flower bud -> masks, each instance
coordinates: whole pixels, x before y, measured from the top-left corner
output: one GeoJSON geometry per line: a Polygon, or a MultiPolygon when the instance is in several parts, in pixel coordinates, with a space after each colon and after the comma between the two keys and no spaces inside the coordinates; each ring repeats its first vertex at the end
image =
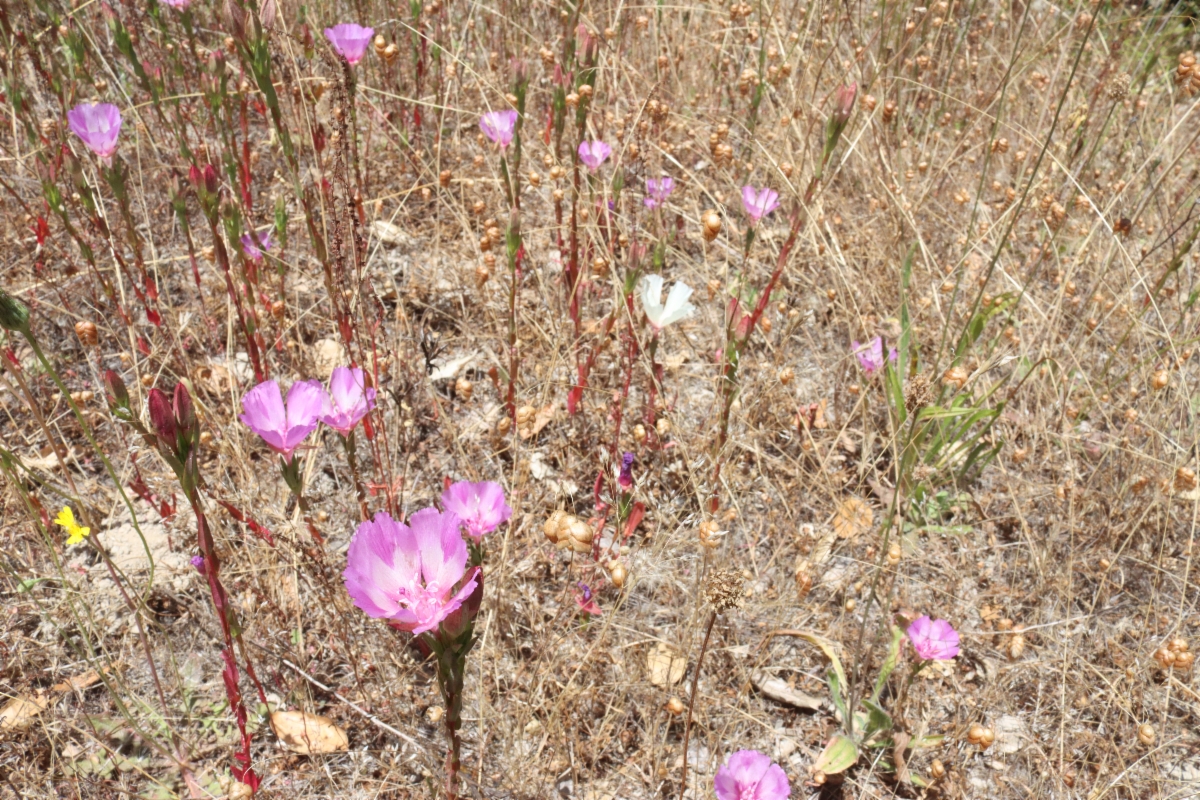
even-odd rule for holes
{"type": "Polygon", "coordinates": [[[177,446],[177,428],[171,399],[160,389],[155,388],[150,390],[148,398],[149,415],[152,425],[158,434],[161,446],[175,453],[177,446]]]}
{"type": "Polygon", "coordinates": [[[10,331],[25,333],[29,333],[29,311],[27,306],[21,301],[0,288],[0,327],[10,331]]]}
{"type": "Polygon", "coordinates": [[[195,426],[197,421],[195,415],[194,406],[185,384],[181,382],[175,386],[172,402],[174,416],[176,424],[185,435],[189,434],[195,426]]]}
{"type": "Polygon", "coordinates": [[[127,388],[118,373],[112,370],[106,370],[103,376],[107,397],[110,407],[128,408],[130,403],[130,399],[127,388]]]}

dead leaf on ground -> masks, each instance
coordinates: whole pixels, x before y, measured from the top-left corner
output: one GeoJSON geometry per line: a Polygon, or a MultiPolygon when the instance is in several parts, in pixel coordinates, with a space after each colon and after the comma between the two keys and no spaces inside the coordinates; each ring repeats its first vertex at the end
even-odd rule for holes
{"type": "Polygon", "coordinates": [[[760,671],[752,674],[752,683],[763,695],[772,700],[798,708],[817,712],[821,707],[821,700],[796,689],[789,685],[787,681],[760,671]]]}
{"type": "Polygon", "coordinates": [[[273,729],[283,744],[293,752],[306,755],[344,751],[348,749],[348,738],[346,732],[327,717],[300,711],[277,711],[271,714],[270,721],[273,729]]]}
{"type": "Polygon", "coordinates": [[[865,501],[856,497],[850,497],[840,503],[835,513],[832,524],[838,538],[845,539],[852,538],[870,529],[873,523],[873,511],[865,501]]]}
{"type": "Polygon", "coordinates": [[[79,675],[55,684],[52,689],[57,692],[81,691],[99,682],[100,678],[99,672],[93,669],[79,675]]]}
{"type": "Polygon", "coordinates": [[[227,398],[232,389],[232,382],[229,370],[222,364],[210,364],[197,366],[193,371],[193,381],[195,385],[218,398],[227,398]]]}
{"type": "Polygon", "coordinates": [[[554,419],[555,413],[555,406],[550,404],[537,411],[532,422],[527,425],[521,426],[518,431],[522,439],[527,440],[538,434],[542,430],[554,419]]]}
{"type": "Polygon", "coordinates": [[[35,717],[49,706],[49,698],[43,694],[31,698],[15,697],[8,701],[0,710],[0,731],[18,731],[27,729],[32,724],[35,717]]]}
{"type": "Polygon", "coordinates": [[[687,659],[679,655],[667,644],[660,642],[648,653],[647,664],[651,685],[662,687],[679,683],[686,673],[687,659]]]}

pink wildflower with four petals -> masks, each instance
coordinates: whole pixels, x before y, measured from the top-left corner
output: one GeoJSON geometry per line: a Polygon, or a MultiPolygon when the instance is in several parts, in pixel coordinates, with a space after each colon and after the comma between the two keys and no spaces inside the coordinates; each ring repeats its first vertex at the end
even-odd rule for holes
{"type": "Polygon", "coordinates": [[[578,153],[580,159],[587,167],[591,171],[596,171],[601,165],[611,154],[611,147],[601,140],[594,141],[584,141],[579,144],[578,153]]]}
{"type": "Polygon", "coordinates": [[[753,224],[757,224],[761,219],[774,211],[779,205],[779,193],[765,186],[760,190],[756,190],[753,186],[747,185],[742,188],[742,197],[744,210],[751,219],[753,224]]]}
{"type": "Polygon", "coordinates": [[[466,528],[468,535],[478,542],[483,536],[493,531],[510,518],[513,510],[507,505],[502,487],[493,482],[456,482],[447,488],[441,496],[442,506],[449,512],[457,516],[466,528]]]}
{"type": "Polygon", "coordinates": [[[320,421],[337,431],[344,436],[348,435],[358,424],[367,413],[375,407],[376,389],[365,385],[365,377],[362,369],[357,367],[338,367],[333,370],[330,380],[329,392],[324,401],[320,421]]]}
{"type": "Polygon", "coordinates": [[[790,785],[784,771],[763,753],[753,750],[741,750],[732,754],[716,774],[714,781],[715,792],[719,800],[787,800],[790,794],[790,785]]]}
{"type": "Polygon", "coordinates": [[[371,617],[387,619],[397,628],[418,635],[438,628],[442,621],[459,609],[478,585],[480,568],[466,569],[467,547],[459,532],[460,521],[456,515],[428,508],[411,515],[408,525],[394,520],[385,512],[378,512],[373,520],[361,522],[349,545],[344,581],[354,604],[371,617]]]}
{"type": "Polygon", "coordinates": [[[257,385],[242,397],[243,413],[238,418],[290,463],[294,451],[319,424],[319,417],[325,404],[325,390],[318,381],[296,381],[289,389],[285,405],[279,385],[272,379],[257,385]]]}
{"type": "Polygon", "coordinates": [[[343,23],[324,30],[324,34],[336,51],[345,58],[350,65],[355,65],[362,59],[371,40],[374,35],[374,29],[353,23],[343,23]]]}
{"type": "Polygon", "coordinates": [[[645,206],[650,209],[654,209],[664,204],[674,189],[675,182],[670,176],[663,176],[658,179],[646,179],[646,196],[643,201],[645,206]]]}
{"type": "Polygon", "coordinates": [[[111,163],[111,158],[117,148],[117,142],[122,124],[122,119],[119,109],[114,105],[105,103],[95,104],[78,104],[68,112],[68,126],[84,143],[90,149],[107,163],[111,163]]]}
{"type": "MultiPolygon", "coordinates": [[[[869,376],[874,374],[885,367],[883,342],[881,337],[876,337],[864,344],[860,344],[857,340],[852,341],[852,350],[857,358],[865,374],[869,376]]],[[[893,347],[888,352],[887,360],[894,364],[897,359],[897,350],[893,347]]]]}
{"type": "Polygon", "coordinates": [[[515,127],[518,117],[518,112],[514,110],[491,111],[482,115],[480,119],[480,127],[483,133],[494,143],[498,144],[503,151],[514,139],[515,127]]]}
{"type": "Polygon", "coordinates": [[[924,661],[937,660],[941,661],[955,658],[959,652],[959,635],[949,622],[941,619],[933,620],[927,615],[915,620],[908,628],[906,633],[918,657],[924,661]]]}
{"type": "Polygon", "coordinates": [[[255,261],[261,261],[266,251],[270,250],[273,244],[270,238],[269,231],[265,231],[257,234],[258,244],[255,243],[255,237],[249,233],[244,234],[240,237],[240,241],[244,254],[249,258],[255,261]]]}

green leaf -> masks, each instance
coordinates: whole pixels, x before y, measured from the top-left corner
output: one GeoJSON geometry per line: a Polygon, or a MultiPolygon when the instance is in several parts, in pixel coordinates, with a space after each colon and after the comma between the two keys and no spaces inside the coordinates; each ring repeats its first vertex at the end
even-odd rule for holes
{"type": "Polygon", "coordinates": [[[814,768],[828,775],[842,772],[854,765],[858,758],[858,751],[854,742],[848,737],[842,734],[834,734],[814,764],[814,768]]]}
{"type": "Polygon", "coordinates": [[[872,703],[876,703],[887,681],[897,664],[900,650],[904,635],[903,631],[894,624],[891,628],[892,634],[892,639],[887,656],[876,679],[871,699],[872,703]]]}
{"type": "Polygon", "coordinates": [[[893,719],[881,706],[870,700],[864,700],[863,704],[868,710],[868,714],[864,728],[864,739],[868,739],[878,732],[891,730],[893,726],[893,719]]]}

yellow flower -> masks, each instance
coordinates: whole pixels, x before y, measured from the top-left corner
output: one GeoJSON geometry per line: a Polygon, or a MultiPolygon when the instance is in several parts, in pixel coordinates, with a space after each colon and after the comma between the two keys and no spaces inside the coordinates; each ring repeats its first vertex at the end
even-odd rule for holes
{"type": "Polygon", "coordinates": [[[62,510],[55,519],[55,523],[65,528],[70,535],[65,544],[70,545],[77,544],[90,534],[90,527],[77,525],[73,512],[69,506],[64,506],[62,510]]]}

